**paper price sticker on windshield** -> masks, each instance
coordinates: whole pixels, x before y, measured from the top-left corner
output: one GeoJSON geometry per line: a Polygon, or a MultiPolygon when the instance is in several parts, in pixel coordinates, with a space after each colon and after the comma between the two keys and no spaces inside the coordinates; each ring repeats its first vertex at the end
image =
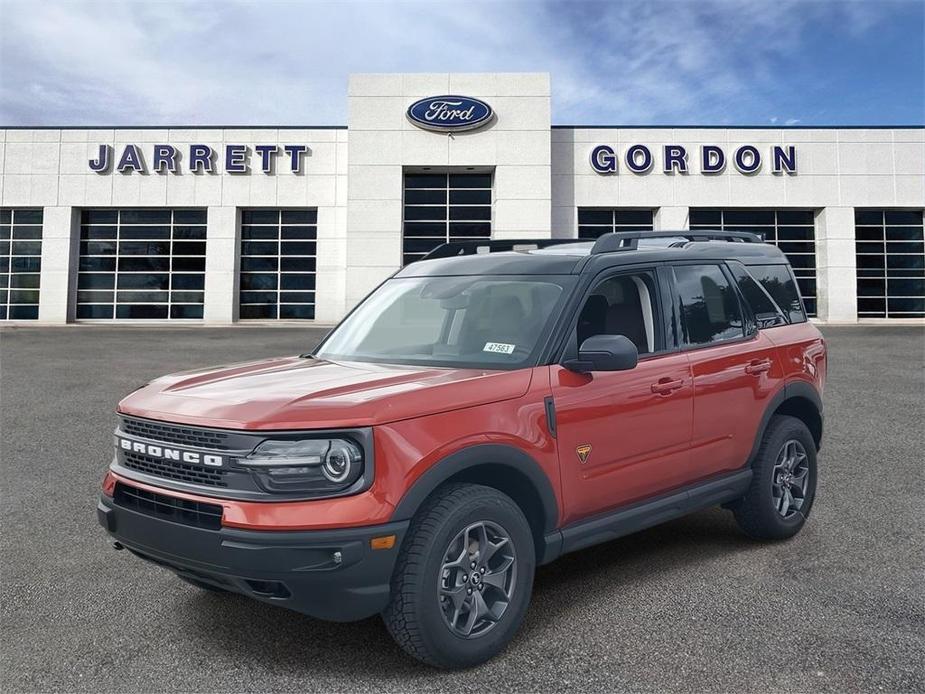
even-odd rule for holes
{"type": "Polygon", "coordinates": [[[515,349],[515,345],[511,344],[494,342],[487,342],[483,349],[484,352],[488,352],[504,354],[512,354],[515,349]]]}

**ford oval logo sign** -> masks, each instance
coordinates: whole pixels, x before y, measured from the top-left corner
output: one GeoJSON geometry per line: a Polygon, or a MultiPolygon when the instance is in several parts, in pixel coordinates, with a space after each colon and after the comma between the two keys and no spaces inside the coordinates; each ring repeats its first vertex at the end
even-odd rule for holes
{"type": "Polygon", "coordinates": [[[445,95],[422,99],[412,104],[407,111],[407,117],[416,126],[425,129],[443,132],[451,132],[475,129],[487,124],[495,116],[492,108],[486,103],[480,100],[468,97],[452,95],[445,95]]]}

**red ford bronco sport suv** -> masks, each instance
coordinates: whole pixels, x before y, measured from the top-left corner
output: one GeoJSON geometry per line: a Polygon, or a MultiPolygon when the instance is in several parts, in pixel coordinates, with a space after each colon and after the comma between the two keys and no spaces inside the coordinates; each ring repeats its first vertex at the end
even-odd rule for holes
{"type": "Polygon", "coordinates": [[[749,537],[776,541],[798,533],[814,502],[827,352],[819,331],[807,321],[791,270],[782,251],[745,232],[612,232],[592,242],[544,241],[448,243],[381,284],[310,353],[177,374],[156,379],[119,403],[114,460],[105,478],[97,515],[115,544],[205,590],[236,592],[326,620],[357,620],[381,613],[389,631],[406,652],[436,667],[465,667],[487,660],[508,644],[526,615],[535,568],[561,556],[716,504],[726,507],[749,537]]]}

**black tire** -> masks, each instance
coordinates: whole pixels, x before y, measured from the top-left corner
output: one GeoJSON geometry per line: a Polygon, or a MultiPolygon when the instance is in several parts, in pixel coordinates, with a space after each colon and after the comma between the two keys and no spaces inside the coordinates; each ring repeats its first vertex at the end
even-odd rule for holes
{"type": "MultiPolygon", "coordinates": [[[[751,538],[762,540],[779,540],[789,538],[798,533],[805,523],[814,502],[817,478],[817,454],[815,442],[807,426],[800,420],[790,416],[776,415],[771,418],[763,437],[760,448],[753,466],[753,477],[747,494],[733,506],[734,517],[742,531],[751,538]],[[805,455],[806,487],[798,508],[775,499],[775,479],[778,475],[777,464],[785,445],[791,442],[800,447],[805,455]],[[786,511],[782,513],[781,508],[786,506],[786,511]]],[[[797,498],[791,493],[791,499],[797,498]]]]}
{"type": "Polygon", "coordinates": [[[209,583],[192,578],[180,575],[178,575],[178,578],[186,583],[203,590],[216,593],[228,593],[229,591],[218,586],[210,584],[209,583]]]}
{"type": "MultiPolygon", "coordinates": [[[[391,583],[391,601],[382,615],[388,630],[402,649],[420,661],[439,668],[460,668],[473,666],[486,661],[503,650],[520,627],[530,599],[535,568],[535,547],[530,527],[522,511],[512,499],[493,488],[471,484],[450,484],[441,488],[428,499],[414,517],[400,551],[391,583]],[[506,579],[510,597],[498,620],[477,620],[485,632],[464,637],[449,623],[456,604],[444,595],[441,603],[441,584],[449,579],[444,571],[445,556],[456,553],[453,547],[462,547],[460,556],[466,562],[475,558],[477,566],[472,575],[482,570],[482,550],[472,555],[468,532],[476,533],[481,526],[503,529],[510,543],[503,543],[504,551],[513,555],[513,568],[506,579]]],[[[483,605],[501,595],[480,576],[483,605]]],[[[494,554],[485,563],[499,559],[500,550],[493,550],[494,554]]],[[[469,577],[453,577],[454,586],[469,577]]],[[[488,576],[495,571],[489,565],[488,576]]]]}

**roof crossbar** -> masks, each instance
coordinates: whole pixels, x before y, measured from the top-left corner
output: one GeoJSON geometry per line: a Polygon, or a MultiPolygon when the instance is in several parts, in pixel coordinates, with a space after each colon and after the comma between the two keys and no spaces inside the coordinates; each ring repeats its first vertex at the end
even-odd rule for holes
{"type": "Polygon", "coordinates": [[[640,239],[675,238],[683,238],[689,241],[705,241],[716,240],[734,242],[757,243],[763,243],[763,239],[756,234],[748,232],[726,231],[718,231],[665,230],[661,231],[643,231],[609,232],[597,238],[591,250],[592,255],[619,251],[636,250],[640,239]]]}

